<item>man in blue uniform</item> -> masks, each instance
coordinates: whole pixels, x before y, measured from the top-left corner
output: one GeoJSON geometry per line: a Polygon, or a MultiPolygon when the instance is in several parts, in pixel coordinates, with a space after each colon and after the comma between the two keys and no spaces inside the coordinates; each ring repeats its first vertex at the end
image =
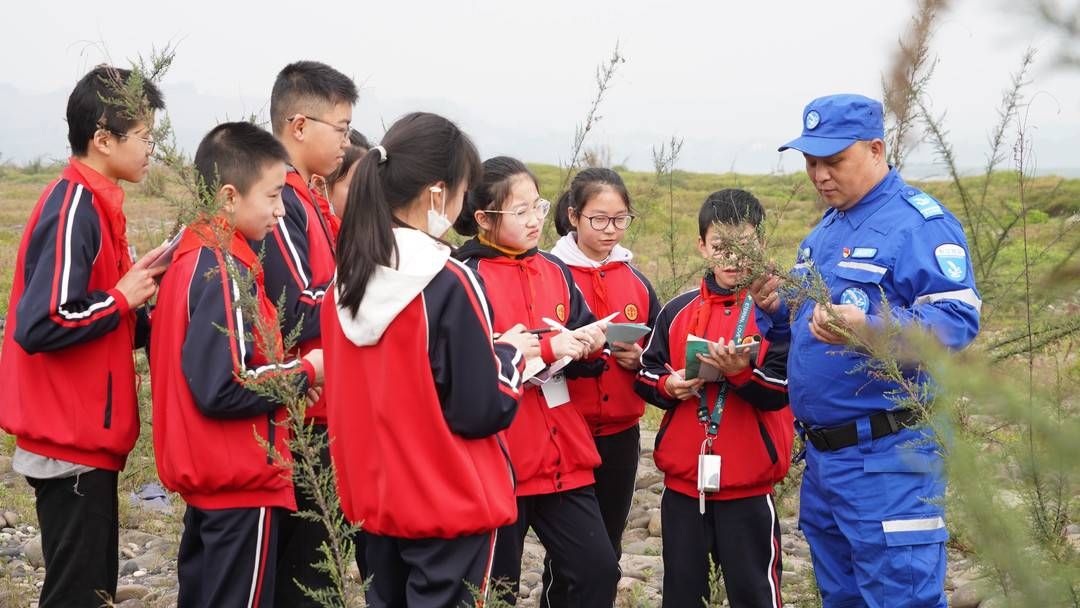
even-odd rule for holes
{"type": "Polygon", "coordinates": [[[789,384],[791,406],[807,437],[806,467],[801,494],[800,526],[809,542],[818,583],[825,607],[946,606],[944,590],[947,533],[940,499],[945,488],[942,464],[927,430],[907,411],[899,409],[889,395],[897,386],[873,377],[860,366],[866,357],[845,348],[845,341],[833,324],[838,321],[852,332],[868,332],[889,323],[922,327],[950,349],[963,349],[978,333],[981,301],[975,286],[964,232],[958,220],[936,200],[906,183],[886,161],[881,103],[859,95],[834,95],[814,100],[804,108],[802,136],[779,148],[802,151],[810,180],[830,208],[800,246],[794,273],[818,270],[831,292],[833,317],[818,302],[804,302],[792,317],[778,294],[776,278],[756,282],[752,289],[756,303],[773,318],[772,339],[790,335],[789,384]],[[891,309],[886,315],[883,296],[891,309]]]}

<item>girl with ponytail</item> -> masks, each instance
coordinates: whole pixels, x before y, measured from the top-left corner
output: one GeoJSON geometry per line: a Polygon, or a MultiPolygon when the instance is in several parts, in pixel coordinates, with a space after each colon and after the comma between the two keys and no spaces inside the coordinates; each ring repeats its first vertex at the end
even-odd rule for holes
{"type": "Polygon", "coordinates": [[[366,536],[366,573],[374,577],[367,591],[367,606],[457,606],[474,600],[469,585],[486,593],[496,529],[517,520],[513,475],[502,435],[517,411],[525,357],[539,355],[539,341],[520,326],[510,327],[493,343],[490,312],[478,279],[471,270],[450,256],[451,249],[441,238],[461,209],[466,190],[479,179],[480,162],[473,143],[453,122],[434,114],[414,112],[393,123],[382,142],[362,158],[350,189],[337,249],[338,276],[321,315],[331,456],[335,466],[343,511],[350,522],[362,523],[366,536]]]}

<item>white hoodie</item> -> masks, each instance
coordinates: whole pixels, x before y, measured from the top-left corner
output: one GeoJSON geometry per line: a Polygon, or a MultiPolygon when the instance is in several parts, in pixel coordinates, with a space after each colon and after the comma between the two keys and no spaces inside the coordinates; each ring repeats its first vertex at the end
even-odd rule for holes
{"type": "Polygon", "coordinates": [[[582,251],[578,245],[575,232],[571,232],[559,239],[551,250],[552,254],[558,257],[569,266],[589,268],[597,268],[605,264],[613,262],[631,262],[632,254],[630,250],[618,244],[613,247],[607,259],[601,262],[593,261],[582,251]]]}
{"type": "MultiPolygon", "coordinates": [[[[378,343],[389,324],[412,302],[444,267],[451,253],[449,248],[420,231],[408,228],[393,228],[398,251],[398,268],[378,266],[368,281],[363,298],[354,317],[348,309],[337,306],[338,318],[345,337],[358,346],[370,346],[378,343]]],[[[336,301],[340,302],[341,294],[338,290],[336,301]]]]}

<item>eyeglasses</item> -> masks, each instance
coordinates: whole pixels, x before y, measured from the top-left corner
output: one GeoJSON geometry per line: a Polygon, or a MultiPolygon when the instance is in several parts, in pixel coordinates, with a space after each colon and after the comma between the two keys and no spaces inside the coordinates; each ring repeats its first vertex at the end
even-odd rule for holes
{"type": "Polygon", "coordinates": [[[603,231],[607,229],[609,225],[613,224],[617,230],[626,230],[631,224],[635,216],[630,215],[610,216],[599,215],[587,216],[582,214],[580,217],[587,219],[592,229],[598,231],[603,231]]]}
{"type": "Polygon", "coordinates": [[[539,197],[532,205],[527,207],[523,206],[513,210],[482,210],[486,213],[490,213],[510,215],[514,216],[518,221],[525,221],[527,214],[531,213],[540,219],[545,218],[550,210],[552,203],[545,199],[539,197]]]}
{"type": "Polygon", "coordinates": [[[151,138],[143,137],[137,135],[121,132],[106,126],[101,126],[101,128],[121,139],[121,140],[131,138],[142,141],[148,148],[149,153],[152,155],[156,147],[156,141],[151,138]]]}
{"type": "Polygon", "coordinates": [[[308,120],[326,125],[330,127],[339,134],[341,138],[347,141],[348,140],[352,124],[348,123],[343,127],[322,119],[302,114],[297,114],[287,119],[287,122],[291,122],[298,117],[302,117],[308,120]]]}

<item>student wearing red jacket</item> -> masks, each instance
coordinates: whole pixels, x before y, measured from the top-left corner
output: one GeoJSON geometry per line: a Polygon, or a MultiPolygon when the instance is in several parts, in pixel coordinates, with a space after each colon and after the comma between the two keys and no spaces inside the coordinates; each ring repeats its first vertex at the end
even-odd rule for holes
{"type": "MultiPolygon", "coordinates": [[[[262,246],[266,289],[271,300],[277,303],[284,294],[283,334],[287,335],[300,326],[297,349],[301,356],[319,347],[321,303],[335,271],[336,221],[328,201],[315,184],[338,168],[345,153],[357,90],[352,80],[330,66],[315,61],[298,61],[284,67],[277,76],[271,93],[270,114],[274,134],[286,149],[290,164],[282,197],[285,211],[272,232],[256,249],[262,246]]],[[[318,548],[329,538],[325,527],[318,522],[294,516],[281,523],[278,605],[284,608],[314,608],[320,604],[301,591],[296,581],[307,588],[325,588],[332,584],[327,574],[311,567],[324,558],[318,548]]],[[[316,433],[325,436],[325,402],[321,399],[307,409],[306,418],[316,433]]],[[[299,511],[314,511],[319,508],[306,494],[298,491],[296,498],[299,511]]],[[[324,466],[329,464],[328,448],[321,453],[324,466]]]]}
{"type": "Polygon", "coordinates": [[[405,606],[458,606],[480,602],[486,594],[497,528],[515,521],[514,480],[503,436],[517,410],[525,354],[539,353],[538,339],[516,327],[493,343],[490,311],[478,279],[471,270],[450,257],[450,248],[441,238],[461,209],[465,190],[478,177],[480,162],[473,143],[452,122],[431,113],[413,113],[397,121],[360,164],[343,222],[337,285],[323,304],[322,333],[328,373],[325,393],[332,453],[343,510],[349,521],[362,524],[367,535],[366,558],[372,580],[367,590],[367,605],[375,608],[405,606]],[[482,595],[474,598],[470,585],[482,595]]]}
{"type": "Polygon", "coordinates": [[[745,190],[727,189],[709,195],[699,213],[699,250],[711,266],[698,288],[676,297],[662,308],[644,351],[636,388],[644,399],[666,411],[656,438],[654,456],[658,468],[665,473],[665,490],[661,503],[664,571],[664,607],[699,606],[708,595],[709,557],[722,571],[731,607],[780,607],[781,562],[780,530],[772,495],[774,484],[782,480],[788,471],[794,430],[788,403],[786,374],[787,344],[764,341],[758,326],[758,311],[741,285],[746,272],[738,267],[737,256],[718,249],[732,238],[753,243],[765,214],[758,200],[745,190]],[[704,383],[701,378],[685,380],[686,336],[690,334],[716,343],[700,361],[719,369],[721,380],[704,383]],[[718,491],[698,492],[699,459],[702,454],[720,456],[718,491]],[[757,358],[735,352],[733,344],[760,340],[757,358]]]}
{"type": "Polygon", "coordinates": [[[162,281],[151,345],[154,443],[158,475],[167,488],[180,494],[188,505],[178,556],[179,604],[181,608],[209,606],[273,607],[279,522],[296,508],[293,485],[288,472],[273,457],[266,444],[288,457],[284,407],[248,385],[284,374],[302,392],[322,381],[321,350],[283,363],[281,337],[256,335],[256,317],[276,332],[276,308],[265,292],[260,264],[248,241],[266,237],[284,212],[280,192],[284,188],[287,157],[282,146],[270,134],[247,122],[223,123],[209,132],[196,151],[195,167],[206,184],[219,184],[216,193],[221,207],[218,215],[187,226],[162,281]],[[241,305],[239,276],[249,276],[258,311],[241,305]]]}
{"type": "MultiPolygon", "coordinates": [[[[562,237],[550,251],[567,265],[591,310],[601,319],[617,312],[612,322],[645,324],[652,327],[660,308],[655,292],[646,277],[630,263],[633,253],[619,244],[634,217],[629,194],[621,178],[615,171],[605,168],[587,168],[578,173],[558,201],[555,218],[556,229],[562,237]]],[[[602,462],[595,470],[595,491],[607,532],[617,558],[621,556],[621,541],[634,494],[640,447],[639,421],[644,412],[644,400],[633,391],[644,341],[643,337],[635,343],[615,343],[610,346],[610,357],[599,376],[568,380],[571,400],[584,416],[592,432],[602,462]]],[[[544,582],[546,591],[541,597],[541,606],[562,606],[567,604],[565,577],[553,571],[550,559],[545,558],[544,582]]]]}
{"type": "Polygon", "coordinates": [[[601,463],[589,427],[581,413],[571,402],[565,378],[599,374],[608,359],[597,355],[604,343],[605,324],[597,323],[569,270],[556,256],[537,250],[541,227],[551,204],[539,196],[537,180],[519,160],[497,156],[484,162],[483,179],[470,190],[463,212],[454,226],[459,233],[476,236],[455,254],[483,279],[491,306],[496,333],[520,324],[535,330],[555,322],[565,330],[543,334],[540,340],[540,367],[576,360],[541,386],[530,381],[524,392],[516,419],[508,431],[509,450],[517,477],[518,520],[500,532],[492,576],[510,583],[507,601],[515,602],[525,535],[531,526],[566,576],[573,606],[611,606],[618,578],[618,563],[606,533],[593,488],[593,470],[601,463]]]}
{"type": "MultiPolygon", "coordinates": [[[[33,486],[46,572],[39,607],[95,607],[101,604],[100,592],[116,593],[118,527],[117,478],[139,434],[139,421],[132,350],[145,344],[149,318],[142,307],[157,291],[153,278],[163,270],[147,268],[159,249],[134,263],[128,243],[120,180],[136,183],[145,177],[154,143],[150,138],[153,125],[131,118],[126,108],[107,103],[131,77],[130,71],[101,65],[84,76],[71,92],[67,107],[68,136],[73,156],[59,178],[47,186],[27,221],[17,255],[0,360],[0,427],[17,438],[12,467],[33,486]]],[[[143,83],[147,111],[163,108],[162,95],[151,82],[143,83]]]]}

